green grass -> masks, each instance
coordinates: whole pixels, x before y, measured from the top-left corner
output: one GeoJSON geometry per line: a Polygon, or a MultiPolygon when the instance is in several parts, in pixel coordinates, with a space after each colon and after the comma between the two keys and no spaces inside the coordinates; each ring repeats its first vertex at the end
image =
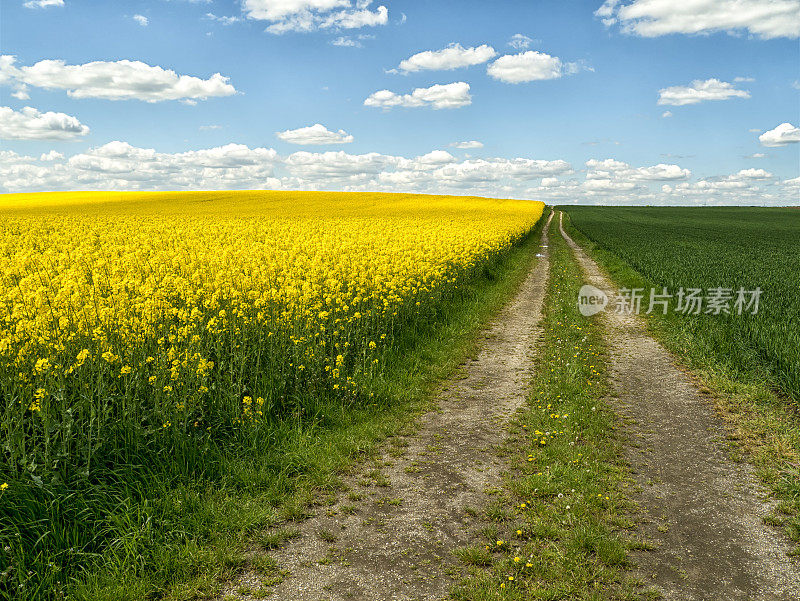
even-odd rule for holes
{"type": "Polygon", "coordinates": [[[687,317],[673,312],[663,315],[656,311],[647,321],[650,331],[699,378],[730,425],[730,437],[753,464],[780,503],[768,522],[783,527],[790,539],[800,544],[800,410],[798,406],[797,376],[800,371],[800,286],[800,211],[788,209],[723,208],[715,209],[653,209],[568,207],[564,222],[568,232],[607,272],[619,287],[636,288],[726,285],[764,288],[763,313],[748,320],[720,319],[715,316],[687,317]]]}
{"type": "Polygon", "coordinates": [[[261,570],[267,583],[283,577],[263,554],[248,553],[254,544],[264,549],[281,545],[293,534],[290,521],[301,519],[342,489],[339,473],[354,462],[370,456],[383,439],[413,427],[413,417],[428,406],[436,383],[447,377],[473,348],[482,324],[512,295],[534,260],[539,238],[537,229],[497,261],[487,265],[453,297],[443,299],[428,318],[397,335],[397,341],[381,360],[387,367],[381,379],[372,382],[373,403],[347,404],[320,401],[312,415],[294,412],[269,422],[269,430],[260,434],[260,443],[249,449],[225,449],[224,469],[207,471],[197,478],[190,469],[178,477],[161,472],[157,463],[142,472],[140,478],[124,481],[94,481],[88,488],[61,495],[47,486],[37,493],[36,513],[24,514],[32,506],[9,494],[12,490],[0,492],[3,508],[2,541],[11,549],[4,552],[0,598],[138,601],[149,598],[188,599],[217,591],[220,583],[246,567],[261,570]],[[34,524],[44,533],[35,545],[22,546],[14,531],[21,524],[34,524]],[[86,531],[87,520],[92,520],[92,537],[102,537],[103,545],[99,548],[86,531]],[[88,540],[86,549],[68,544],[70,540],[88,540]],[[63,556],[53,556],[52,549],[66,549],[63,556]]]}
{"type": "Polygon", "coordinates": [[[722,207],[718,208],[570,207],[568,211],[572,224],[601,249],[616,256],[649,281],[674,293],[681,287],[708,289],[718,287],[754,289],[758,286],[763,290],[758,315],[713,315],[683,316],[677,321],[697,342],[686,351],[713,356],[716,362],[725,364],[728,371],[752,378],[766,379],[785,394],[796,409],[800,408],[800,238],[800,211],[792,209],[722,207]]]}
{"type": "Polygon", "coordinates": [[[604,400],[609,390],[606,372],[607,359],[601,321],[579,315],[575,300],[584,279],[579,266],[557,229],[558,219],[554,219],[550,236],[551,272],[544,309],[543,338],[528,403],[513,421],[503,454],[512,466],[502,488],[485,513],[489,523],[482,531],[482,544],[457,550],[456,555],[470,570],[470,574],[451,594],[458,601],[542,599],[563,599],[578,600],[637,599],[635,585],[627,582],[628,549],[631,545],[626,530],[634,526],[628,517],[633,508],[625,493],[629,483],[616,430],[617,418],[604,400]]]}

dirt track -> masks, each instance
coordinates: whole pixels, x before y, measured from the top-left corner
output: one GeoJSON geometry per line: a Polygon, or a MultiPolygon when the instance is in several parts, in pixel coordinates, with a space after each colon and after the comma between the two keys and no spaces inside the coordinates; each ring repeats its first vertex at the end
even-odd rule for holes
{"type": "MultiPolygon", "coordinates": [[[[786,555],[790,547],[780,533],[762,522],[770,507],[748,465],[731,461],[726,450],[724,425],[689,376],[678,368],[669,353],[649,335],[642,319],[608,309],[604,312],[612,354],[613,385],[620,400],[615,402],[620,413],[632,419],[628,430],[631,441],[627,455],[642,493],[636,498],[646,512],[645,534],[657,545],[656,551],[638,553],[634,559],[645,582],[658,588],[666,600],[751,601],[786,601],[800,599],[800,569],[797,562],[786,555]]],[[[578,257],[590,283],[613,297],[613,287],[597,266],[566,234],[561,226],[561,232],[578,257]]]]}
{"type": "MultiPolygon", "coordinates": [[[[298,525],[301,535],[272,555],[289,576],[266,598],[290,601],[429,600],[446,598],[459,570],[451,551],[471,540],[470,518],[463,509],[485,503],[485,488],[499,485],[502,467],[493,448],[503,440],[505,420],[524,402],[533,367],[533,356],[549,269],[547,257],[537,260],[511,302],[486,329],[484,343],[474,358],[466,362],[452,380],[445,384],[437,400],[438,409],[422,416],[418,432],[394,444],[394,451],[405,449],[401,456],[388,448],[381,461],[364,465],[359,474],[346,482],[352,490],[326,511],[298,525]]],[[[259,589],[259,576],[247,573],[227,587],[220,598],[250,599],[235,592],[243,585],[259,589]]],[[[548,221],[540,244],[547,245],[548,221]]]]}

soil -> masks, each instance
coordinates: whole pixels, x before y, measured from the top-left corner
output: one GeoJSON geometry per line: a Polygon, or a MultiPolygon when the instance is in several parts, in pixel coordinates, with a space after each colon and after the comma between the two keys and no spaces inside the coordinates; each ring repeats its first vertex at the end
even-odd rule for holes
{"type": "MultiPolygon", "coordinates": [[[[617,397],[610,403],[626,421],[624,428],[628,441],[626,456],[640,491],[634,497],[644,511],[643,531],[656,550],[637,552],[634,558],[639,576],[669,600],[698,600],[787,601],[800,599],[800,564],[787,554],[792,548],[782,534],[763,522],[772,507],[749,465],[731,459],[725,424],[691,377],[649,333],[641,316],[616,313],[611,302],[600,318],[605,320],[611,355],[611,374],[617,397]]],[[[574,251],[590,283],[614,298],[614,288],[592,259],[570,239],[561,226],[561,233],[574,251]]]]}
{"type": "MultiPolygon", "coordinates": [[[[267,598],[291,601],[429,600],[446,598],[460,573],[459,563],[451,551],[474,540],[470,508],[479,508],[486,503],[486,489],[501,486],[502,462],[494,451],[504,438],[506,421],[524,403],[533,372],[535,349],[549,269],[547,232],[552,212],[542,235],[539,256],[508,306],[487,326],[481,346],[472,359],[465,362],[437,396],[436,409],[422,416],[415,434],[393,439],[380,459],[361,466],[355,475],[345,478],[350,491],[318,515],[296,525],[300,535],[271,554],[287,577],[271,589],[267,598]]],[[[227,585],[219,598],[252,599],[243,589],[259,590],[262,578],[256,573],[246,573],[227,585]]]]}

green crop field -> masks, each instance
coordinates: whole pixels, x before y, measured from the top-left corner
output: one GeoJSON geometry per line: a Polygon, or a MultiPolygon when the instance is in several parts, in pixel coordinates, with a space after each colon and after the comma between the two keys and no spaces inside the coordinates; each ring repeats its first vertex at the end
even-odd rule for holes
{"type": "Polygon", "coordinates": [[[675,320],[692,335],[696,352],[708,355],[734,372],[753,378],[764,379],[784,393],[793,404],[800,402],[800,210],[783,208],[647,208],[582,206],[566,208],[573,225],[602,249],[611,253],[629,265],[653,285],[667,287],[672,294],[681,289],[698,288],[706,291],[717,287],[751,290],[759,287],[762,291],[758,313],[722,314],[679,315],[675,320]]]}

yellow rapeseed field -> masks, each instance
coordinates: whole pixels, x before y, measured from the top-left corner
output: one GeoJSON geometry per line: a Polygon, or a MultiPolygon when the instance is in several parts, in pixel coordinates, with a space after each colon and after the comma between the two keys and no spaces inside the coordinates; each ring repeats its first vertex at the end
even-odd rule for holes
{"type": "Polygon", "coordinates": [[[382,351],[398,333],[433,316],[440,298],[454,293],[477,270],[526,234],[542,215],[542,202],[453,197],[373,194],[264,192],[181,193],[57,193],[0,196],[0,355],[4,408],[2,439],[9,451],[8,471],[27,469],[32,460],[43,471],[91,470],[92,458],[113,447],[115,460],[124,460],[125,449],[158,437],[180,447],[182,439],[238,428],[276,412],[301,409],[321,395],[352,403],[373,393],[363,384],[381,370],[382,351]]]}
{"type": "Polygon", "coordinates": [[[316,437],[334,433],[345,447],[359,415],[393,409],[404,376],[397,377],[405,354],[419,340],[427,340],[463,301],[472,299],[498,259],[534,227],[544,208],[539,202],[411,195],[269,192],[63,193],[0,196],[0,549],[0,596],[25,588],[35,599],[61,595],[102,562],[126,574],[139,571],[142,557],[185,547],[184,532],[205,538],[215,497],[215,490],[268,490],[273,501],[290,490],[296,477],[311,477],[315,468],[304,467],[316,437]]]}

